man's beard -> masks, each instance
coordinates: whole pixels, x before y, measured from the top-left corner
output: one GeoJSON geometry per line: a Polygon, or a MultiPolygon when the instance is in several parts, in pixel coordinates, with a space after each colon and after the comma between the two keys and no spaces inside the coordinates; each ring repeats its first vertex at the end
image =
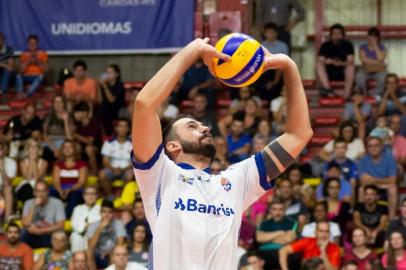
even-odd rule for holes
{"type": "Polygon", "coordinates": [[[184,153],[189,154],[201,155],[204,156],[213,160],[216,154],[216,149],[214,143],[210,143],[204,144],[202,143],[202,139],[200,139],[199,142],[193,143],[195,142],[189,142],[184,140],[180,140],[180,143],[182,147],[184,153]]]}

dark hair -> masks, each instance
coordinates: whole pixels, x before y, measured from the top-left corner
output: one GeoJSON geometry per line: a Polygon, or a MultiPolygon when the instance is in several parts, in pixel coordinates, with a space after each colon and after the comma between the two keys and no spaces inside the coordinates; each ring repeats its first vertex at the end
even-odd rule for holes
{"type": "Polygon", "coordinates": [[[360,227],[357,227],[353,229],[351,233],[351,236],[353,234],[355,230],[361,230],[365,237],[366,235],[367,237],[367,232],[364,228],[360,227]]]}
{"type": "Polygon", "coordinates": [[[76,69],[78,67],[83,67],[84,70],[87,70],[87,65],[85,61],[83,60],[76,60],[78,61],[74,62],[73,67],[73,69],[76,69]]]}
{"type": "Polygon", "coordinates": [[[387,251],[387,269],[393,270],[397,269],[397,262],[396,257],[395,250],[392,246],[391,242],[391,238],[393,235],[393,234],[397,233],[401,235],[403,239],[403,248],[405,245],[404,243],[406,239],[404,239],[402,232],[398,230],[394,230],[396,231],[391,232],[389,238],[389,243],[387,251]]]}
{"type": "Polygon", "coordinates": [[[340,137],[337,137],[334,141],[334,146],[337,146],[335,145],[339,143],[343,143],[347,144],[347,143],[344,138],[340,137]]]}
{"type": "Polygon", "coordinates": [[[322,260],[318,257],[314,257],[303,261],[302,265],[301,270],[313,270],[318,268],[319,266],[324,264],[322,260]]]}
{"type": "Polygon", "coordinates": [[[72,144],[73,148],[73,157],[75,161],[81,160],[80,159],[80,152],[77,146],[76,141],[75,141],[71,139],[66,139],[61,146],[62,154],[60,155],[60,159],[61,161],[65,161],[65,157],[63,153],[63,148],[67,143],[72,144]]]}
{"type": "Polygon", "coordinates": [[[396,78],[397,81],[399,81],[399,78],[397,74],[395,73],[388,73],[385,78],[385,83],[389,77],[392,77],[396,78]]]}
{"type": "Polygon", "coordinates": [[[132,229],[132,234],[130,236],[130,247],[128,248],[132,249],[134,245],[135,241],[134,240],[134,234],[136,230],[136,228],[140,226],[144,227],[145,233],[145,237],[144,239],[142,248],[144,252],[147,252],[148,250],[148,239],[147,228],[145,224],[143,223],[139,223],[135,225],[133,231],[132,229]]]}
{"type": "Polygon", "coordinates": [[[103,199],[101,206],[101,208],[109,208],[114,210],[115,209],[114,206],[113,202],[111,200],[107,199],[103,199]]]}
{"type": "Polygon", "coordinates": [[[21,230],[20,226],[16,223],[14,221],[10,221],[7,225],[6,228],[7,226],[7,230],[8,232],[9,228],[13,227],[18,229],[18,232],[22,231],[21,230]]]}
{"type": "Polygon", "coordinates": [[[283,200],[278,197],[274,197],[270,203],[269,204],[270,207],[277,204],[281,205],[285,205],[284,204],[283,200]]]}
{"type": "Polygon", "coordinates": [[[406,203],[406,197],[404,197],[401,202],[401,204],[402,204],[406,203]]]}
{"type": "Polygon", "coordinates": [[[256,257],[260,259],[260,260],[264,260],[264,259],[260,253],[259,251],[252,249],[248,251],[246,256],[247,258],[255,256],[256,257]]]}
{"type": "Polygon", "coordinates": [[[352,90],[351,91],[351,96],[357,95],[361,95],[364,96],[364,92],[365,92],[363,88],[362,90],[362,88],[358,86],[354,86],[352,90]]]}
{"type": "Polygon", "coordinates": [[[27,39],[27,41],[31,40],[32,39],[36,41],[37,43],[39,40],[39,39],[37,35],[35,34],[30,34],[27,39]]]}
{"type": "Polygon", "coordinates": [[[144,201],[140,198],[136,198],[134,201],[133,206],[137,203],[141,202],[142,204],[143,202],[144,201]]]}
{"type": "Polygon", "coordinates": [[[327,165],[326,169],[329,170],[333,168],[337,168],[338,169],[341,171],[341,167],[337,162],[333,160],[333,161],[328,162],[327,165]]]}
{"type": "Polygon", "coordinates": [[[345,35],[345,28],[343,27],[344,26],[338,23],[335,24],[330,27],[330,35],[332,35],[333,30],[337,29],[341,31],[344,37],[345,35]]]}
{"type": "Polygon", "coordinates": [[[292,165],[288,167],[284,174],[285,176],[285,178],[289,179],[291,181],[289,177],[290,173],[295,170],[299,170],[301,174],[301,183],[303,183],[303,178],[302,174],[301,165],[297,163],[293,163],[292,165]]]}
{"type": "Polygon", "coordinates": [[[279,178],[281,179],[277,180],[277,187],[280,188],[282,182],[288,182],[292,188],[292,181],[290,179],[286,178],[279,178]]]}
{"type": "Polygon", "coordinates": [[[381,143],[383,143],[382,139],[380,137],[374,136],[369,136],[366,138],[366,142],[367,144],[372,140],[377,140],[381,143]]]}
{"type": "Polygon", "coordinates": [[[120,117],[118,118],[117,118],[116,122],[118,125],[118,122],[126,122],[129,127],[131,127],[131,124],[129,119],[125,117],[120,117]]]}
{"type": "Polygon", "coordinates": [[[89,114],[90,110],[90,107],[88,103],[84,101],[82,101],[78,103],[74,106],[73,111],[76,112],[88,112],[89,114]]]}
{"type": "Polygon", "coordinates": [[[115,72],[116,73],[118,74],[117,81],[121,81],[121,69],[119,65],[117,64],[112,64],[108,66],[108,68],[112,68],[115,72]]]}
{"type": "Polygon", "coordinates": [[[337,137],[342,137],[343,139],[343,132],[344,128],[349,127],[351,127],[353,130],[353,134],[350,140],[351,143],[357,136],[357,128],[352,121],[348,120],[349,121],[344,121],[340,124],[339,131],[339,136],[337,137]]]}
{"type": "Polygon", "coordinates": [[[274,23],[269,22],[271,23],[266,23],[264,26],[264,31],[272,29],[273,30],[277,31],[278,29],[277,25],[274,23]]]}
{"type": "Polygon", "coordinates": [[[368,31],[368,36],[373,36],[378,38],[379,41],[380,35],[380,30],[376,27],[371,27],[368,31]]]}
{"type": "Polygon", "coordinates": [[[369,189],[372,190],[374,190],[378,195],[379,193],[379,188],[375,185],[372,184],[364,186],[364,192],[369,189]]]}
{"type": "Polygon", "coordinates": [[[340,179],[339,179],[335,177],[331,177],[329,178],[328,178],[324,181],[323,186],[323,195],[326,199],[329,196],[328,191],[328,187],[330,183],[335,181],[339,183],[340,187],[341,186],[340,179]]]}
{"type": "Polygon", "coordinates": [[[178,137],[177,133],[173,130],[173,125],[179,120],[185,118],[189,118],[193,119],[197,121],[195,117],[189,114],[180,114],[169,122],[165,127],[163,130],[163,137],[164,145],[168,142],[172,140],[177,139],[178,137]]]}
{"type": "Polygon", "coordinates": [[[345,266],[353,265],[358,267],[358,264],[356,260],[350,260],[346,261],[343,265],[344,266],[347,267],[345,266]]]}
{"type": "Polygon", "coordinates": [[[327,213],[328,209],[328,206],[326,201],[318,201],[314,204],[313,208],[313,212],[314,211],[316,207],[321,206],[326,210],[327,213]]]}

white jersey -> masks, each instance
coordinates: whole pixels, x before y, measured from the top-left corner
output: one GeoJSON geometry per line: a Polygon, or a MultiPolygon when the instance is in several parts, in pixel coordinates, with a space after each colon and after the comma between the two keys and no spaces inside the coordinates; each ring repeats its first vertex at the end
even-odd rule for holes
{"type": "Polygon", "coordinates": [[[193,270],[222,270],[237,269],[238,262],[237,249],[238,236],[243,212],[272,186],[267,181],[265,166],[261,154],[256,155],[230,167],[219,175],[210,175],[207,170],[198,170],[187,164],[176,164],[167,157],[161,145],[151,159],[143,164],[136,162],[132,154],[134,171],[144,204],[145,210],[153,235],[153,240],[149,258],[148,269],[162,270],[167,269],[180,270],[184,269],[193,270]]]}

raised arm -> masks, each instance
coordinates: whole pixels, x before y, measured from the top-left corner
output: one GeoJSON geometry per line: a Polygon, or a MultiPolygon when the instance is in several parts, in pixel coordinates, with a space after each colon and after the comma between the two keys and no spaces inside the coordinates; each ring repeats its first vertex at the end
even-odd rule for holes
{"type": "Polygon", "coordinates": [[[182,76],[193,63],[201,56],[205,63],[211,67],[212,58],[217,57],[228,61],[229,57],[220,53],[213,47],[207,44],[208,38],[205,39],[197,39],[190,43],[180,51],[156,73],[153,77],[144,87],[135,100],[135,103],[133,115],[132,138],[134,155],[138,161],[145,162],[150,159],[162,141],[161,127],[158,116],[157,111],[160,106],[169,96],[182,76]]]}
{"type": "Polygon", "coordinates": [[[313,134],[310,121],[307,101],[297,66],[288,56],[281,54],[275,55],[267,55],[266,60],[266,69],[279,69],[283,71],[287,98],[287,117],[285,127],[285,133],[280,136],[275,140],[265,147],[263,151],[261,152],[264,160],[269,178],[274,178],[284,171],[297,157],[310,139],[313,134]]]}

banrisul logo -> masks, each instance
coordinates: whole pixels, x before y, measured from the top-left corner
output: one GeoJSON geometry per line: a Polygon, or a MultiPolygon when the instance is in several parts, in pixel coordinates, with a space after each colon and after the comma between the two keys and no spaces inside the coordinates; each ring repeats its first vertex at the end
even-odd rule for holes
{"type": "Polygon", "coordinates": [[[226,216],[230,216],[235,214],[233,209],[230,207],[226,207],[222,204],[218,205],[208,204],[203,204],[194,199],[188,199],[184,201],[183,199],[179,198],[178,199],[175,203],[174,209],[181,211],[194,212],[196,212],[204,214],[209,214],[221,216],[222,215],[226,216]]]}

